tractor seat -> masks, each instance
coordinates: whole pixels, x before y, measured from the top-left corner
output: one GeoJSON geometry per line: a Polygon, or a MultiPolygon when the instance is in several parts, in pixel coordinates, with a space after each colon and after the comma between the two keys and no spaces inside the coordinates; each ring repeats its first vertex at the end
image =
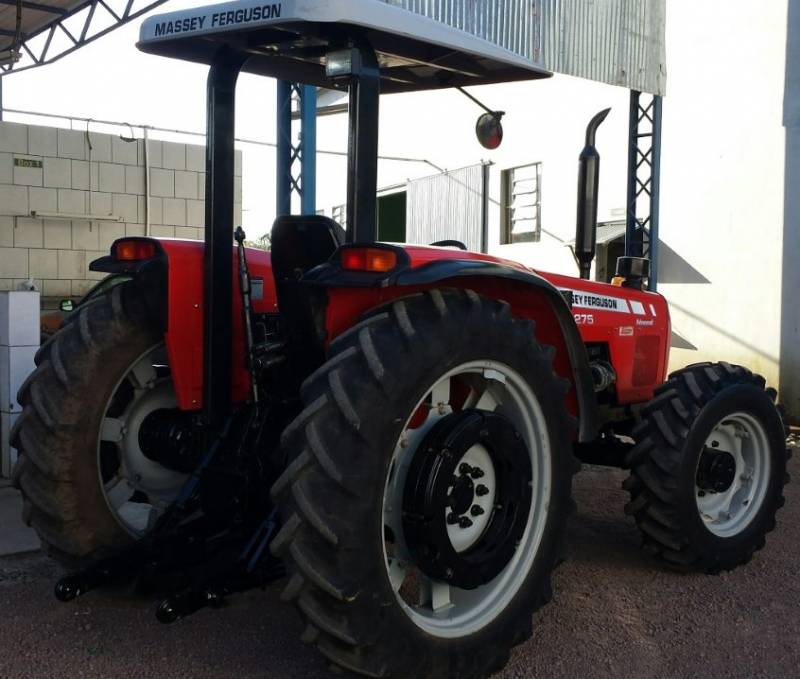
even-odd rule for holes
{"type": "Polygon", "coordinates": [[[301,282],[303,275],[311,269],[327,261],[345,240],[345,233],[341,226],[331,219],[320,215],[303,216],[284,216],[276,218],[271,231],[271,259],[282,326],[288,349],[291,369],[288,373],[297,381],[297,389],[304,378],[324,361],[324,343],[314,322],[314,311],[311,298],[301,282]]]}
{"type": "Polygon", "coordinates": [[[279,216],[274,222],[271,233],[271,243],[273,274],[279,287],[281,281],[296,281],[307,271],[316,266],[327,261],[340,245],[345,242],[345,233],[340,225],[330,218],[320,215],[305,215],[279,216]]]}

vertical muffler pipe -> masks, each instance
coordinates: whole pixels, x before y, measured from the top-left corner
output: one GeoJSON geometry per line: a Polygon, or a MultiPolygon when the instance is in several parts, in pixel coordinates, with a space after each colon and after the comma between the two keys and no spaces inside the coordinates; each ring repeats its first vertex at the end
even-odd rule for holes
{"type": "Polygon", "coordinates": [[[612,109],[608,108],[596,114],[588,124],[586,132],[586,144],[579,158],[578,200],[577,209],[577,220],[575,246],[575,255],[578,261],[581,279],[589,279],[591,266],[596,250],[596,234],[598,207],[600,156],[595,147],[596,131],[612,109]]]}

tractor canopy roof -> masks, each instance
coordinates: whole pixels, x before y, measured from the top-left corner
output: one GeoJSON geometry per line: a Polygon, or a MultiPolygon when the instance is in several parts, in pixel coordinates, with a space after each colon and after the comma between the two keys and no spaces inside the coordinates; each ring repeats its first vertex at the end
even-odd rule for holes
{"type": "Polygon", "coordinates": [[[326,77],[326,54],[354,42],[366,42],[376,51],[381,69],[381,92],[399,92],[513,81],[547,77],[552,74],[534,62],[473,34],[378,0],[285,0],[279,3],[261,0],[242,0],[185,10],[150,17],[142,24],[138,46],[141,51],[208,64],[222,45],[250,55],[243,71],[329,88],[338,86],[326,77]]]}

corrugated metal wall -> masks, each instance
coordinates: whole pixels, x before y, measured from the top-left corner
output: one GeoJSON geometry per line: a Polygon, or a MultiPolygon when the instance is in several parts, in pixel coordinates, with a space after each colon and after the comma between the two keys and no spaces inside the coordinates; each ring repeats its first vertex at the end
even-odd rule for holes
{"type": "Polygon", "coordinates": [[[666,85],[665,25],[666,15],[665,0],[536,0],[541,6],[542,63],[550,70],[656,94],[664,94],[666,85]]]}
{"type": "Polygon", "coordinates": [[[480,37],[553,71],[661,95],[665,94],[666,78],[665,38],[666,0],[382,0],[480,37]]]}
{"type": "Polygon", "coordinates": [[[537,59],[535,52],[538,45],[537,28],[538,5],[540,0],[382,0],[388,4],[401,7],[477,36],[533,61],[537,59]]]}
{"type": "Polygon", "coordinates": [[[479,252],[485,249],[485,210],[486,190],[484,178],[484,164],[479,164],[450,172],[410,181],[407,187],[407,221],[406,242],[417,244],[428,244],[442,240],[453,239],[462,241],[470,250],[479,252]]]}

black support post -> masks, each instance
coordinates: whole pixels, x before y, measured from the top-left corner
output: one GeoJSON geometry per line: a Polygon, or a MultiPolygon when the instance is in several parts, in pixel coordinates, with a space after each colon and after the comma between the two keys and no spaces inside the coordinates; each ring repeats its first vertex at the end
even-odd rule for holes
{"type": "Polygon", "coordinates": [[[663,103],[661,96],[632,91],[630,99],[629,126],[627,210],[625,252],[627,256],[650,258],[649,290],[657,290],[659,230],[661,139],[663,103]]]}
{"type": "Polygon", "coordinates": [[[276,98],[277,102],[276,121],[276,216],[290,215],[292,211],[291,207],[292,187],[291,183],[292,173],[292,121],[291,117],[292,93],[292,86],[290,82],[281,80],[276,80],[276,98]]]}
{"type": "Polygon", "coordinates": [[[233,258],[235,93],[237,77],[246,58],[228,48],[222,48],[217,54],[210,68],[207,87],[207,131],[204,278],[204,349],[203,372],[203,415],[211,433],[216,432],[231,412],[231,401],[233,258]]]}
{"type": "Polygon", "coordinates": [[[661,142],[663,107],[663,100],[661,96],[655,96],[653,102],[654,107],[653,116],[652,166],[650,204],[650,256],[651,262],[650,266],[649,287],[653,292],[657,291],[658,275],[658,265],[660,236],[659,232],[660,222],[660,189],[661,167],[661,142]]]}
{"type": "Polygon", "coordinates": [[[347,242],[374,242],[377,238],[377,183],[380,77],[377,59],[374,50],[367,46],[361,46],[353,51],[361,63],[353,64],[353,74],[349,91],[349,126],[346,231],[347,242]]]}
{"type": "Polygon", "coordinates": [[[640,116],[639,105],[640,92],[632,90],[630,94],[629,113],[628,158],[627,183],[627,201],[625,247],[625,256],[643,257],[643,235],[637,217],[637,200],[639,191],[637,184],[637,174],[639,154],[639,120],[640,116]]]}

